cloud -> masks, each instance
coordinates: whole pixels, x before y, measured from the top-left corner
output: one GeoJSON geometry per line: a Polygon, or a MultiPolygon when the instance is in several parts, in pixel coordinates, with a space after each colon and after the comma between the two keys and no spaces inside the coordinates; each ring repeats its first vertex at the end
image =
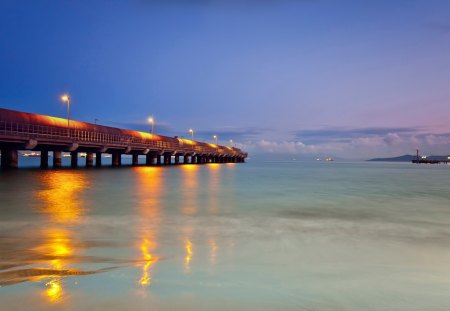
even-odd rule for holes
{"type": "Polygon", "coordinates": [[[214,129],[201,130],[197,131],[197,135],[208,139],[214,135],[218,135],[220,140],[229,140],[231,139],[235,141],[242,141],[256,138],[261,136],[265,133],[270,130],[266,128],[250,127],[236,127],[226,126],[224,127],[218,127],[214,129]]]}
{"type": "Polygon", "coordinates": [[[296,131],[293,133],[295,138],[301,140],[305,142],[314,144],[331,141],[340,142],[348,142],[355,138],[362,137],[370,137],[383,136],[395,133],[397,134],[412,133],[420,132],[420,128],[406,128],[378,127],[356,128],[338,128],[330,127],[328,128],[296,131]]]}
{"type": "Polygon", "coordinates": [[[406,154],[413,154],[418,147],[423,154],[447,155],[450,151],[450,133],[433,133],[421,132],[420,128],[372,128],[340,129],[332,130],[328,128],[317,130],[306,130],[295,132],[298,135],[292,140],[269,140],[263,139],[246,141],[241,147],[251,153],[260,154],[280,154],[319,156],[328,156],[359,159],[365,159],[377,157],[381,157],[396,156],[406,154]]]}
{"type": "MultiPolygon", "coordinates": [[[[259,127],[244,127],[223,126],[210,129],[198,130],[194,133],[196,140],[209,142],[213,141],[213,135],[218,135],[219,144],[229,144],[229,140],[233,140],[236,146],[254,155],[270,155],[275,156],[280,155],[293,155],[306,156],[311,158],[328,156],[358,159],[367,159],[371,158],[397,156],[405,154],[414,154],[416,147],[420,149],[422,154],[431,155],[445,155],[450,154],[450,133],[432,133],[421,127],[375,127],[347,128],[327,127],[319,129],[308,129],[291,132],[287,134],[280,133],[273,135],[275,129],[259,127]],[[290,137],[290,139],[277,139],[277,137],[290,137]],[[270,133],[272,138],[267,138],[270,133]]],[[[154,131],[160,134],[170,136],[180,135],[181,132],[171,125],[160,121],[154,131]]],[[[149,125],[143,121],[124,123],[111,123],[108,125],[144,131],[149,131],[149,125]]]]}

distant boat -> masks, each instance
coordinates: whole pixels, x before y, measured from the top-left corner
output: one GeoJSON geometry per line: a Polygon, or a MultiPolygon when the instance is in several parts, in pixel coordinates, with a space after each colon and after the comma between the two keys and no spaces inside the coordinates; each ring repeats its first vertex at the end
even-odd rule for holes
{"type": "Polygon", "coordinates": [[[333,161],[335,160],[331,157],[327,157],[326,159],[325,157],[325,161],[333,161]]]}

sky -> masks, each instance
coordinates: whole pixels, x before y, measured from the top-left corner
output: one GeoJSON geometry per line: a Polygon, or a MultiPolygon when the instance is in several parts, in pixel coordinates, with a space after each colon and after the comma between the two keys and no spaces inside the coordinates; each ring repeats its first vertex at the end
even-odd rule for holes
{"type": "Polygon", "coordinates": [[[155,132],[163,135],[189,137],[188,128],[194,128],[197,140],[213,142],[212,135],[218,135],[220,144],[229,144],[230,139],[253,155],[290,156],[300,158],[323,156],[360,159],[416,153],[416,147],[424,154],[450,155],[450,0],[386,0],[162,0],[96,1],[0,0],[0,107],[35,113],[66,117],[67,108],[58,98],[67,91],[71,96],[71,117],[78,120],[125,128],[148,131],[147,117],[155,117],[155,132]]]}

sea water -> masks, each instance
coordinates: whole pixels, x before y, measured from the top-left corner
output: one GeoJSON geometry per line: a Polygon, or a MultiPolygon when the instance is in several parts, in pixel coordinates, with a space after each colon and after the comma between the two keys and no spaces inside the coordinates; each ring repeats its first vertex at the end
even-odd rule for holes
{"type": "Polygon", "coordinates": [[[0,310],[397,310],[450,310],[450,165],[416,165],[408,163],[336,162],[250,162],[243,164],[184,165],[165,167],[125,167],[119,168],[42,170],[29,168],[0,172],[0,310]]]}

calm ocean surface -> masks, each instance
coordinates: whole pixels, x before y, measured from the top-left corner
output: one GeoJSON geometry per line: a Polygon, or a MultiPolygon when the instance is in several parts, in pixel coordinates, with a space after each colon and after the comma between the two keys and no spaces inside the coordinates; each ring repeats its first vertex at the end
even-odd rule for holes
{"type": "Polygon", "coordinates": [[[219,164],[155,167],[47,170],[31,169],[0,173],[0,310],[332,310],[450,310],[450,165],[415,165],[408,163],[373,163],[367,162],[343,163],[337,162],[251,162],[244,164],[219,164]]]}

